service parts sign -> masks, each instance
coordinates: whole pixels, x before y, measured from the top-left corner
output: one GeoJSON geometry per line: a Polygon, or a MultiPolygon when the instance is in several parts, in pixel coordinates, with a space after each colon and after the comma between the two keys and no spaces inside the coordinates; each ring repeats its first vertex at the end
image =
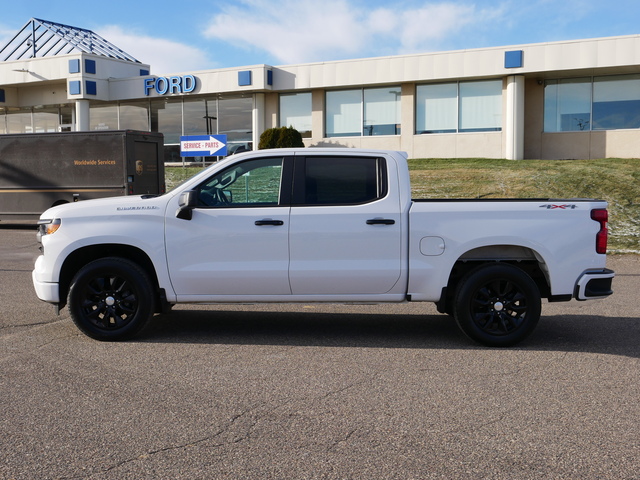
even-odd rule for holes
{"type": "Polygon", "coordinates": [[[198,136],[181,136],[180,142],[181,150],[181,156],[186,157],[196,157],[227,156],[227,135],[200,135],[198,136]]]}

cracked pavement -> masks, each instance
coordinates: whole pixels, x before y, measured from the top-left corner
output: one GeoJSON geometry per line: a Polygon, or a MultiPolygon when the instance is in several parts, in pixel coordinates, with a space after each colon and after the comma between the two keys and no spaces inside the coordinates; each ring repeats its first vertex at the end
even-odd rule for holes
{"type": "Polygon", "coordinates": [[[610,256],[609,266],[619,273],[614,283],[615,294],[607,300],[543,305],[543,318],[531,338],[514,349],[488,349],[473,344],[430,304],[340,306],[336,305],[177,306],[171,314],[157,316],[143,335],[131,342],[100,343],[78,333],[64,309],[58,318],[51,307],[37,300],[31,286],[30,272],[37,253],[34,230],[0,227],[0,478],[8,480],[59,479],[397,479],[548,479],[569,478],[640,479],[640,308],[635,301],[640,287],[640,256],[610,256]]]}

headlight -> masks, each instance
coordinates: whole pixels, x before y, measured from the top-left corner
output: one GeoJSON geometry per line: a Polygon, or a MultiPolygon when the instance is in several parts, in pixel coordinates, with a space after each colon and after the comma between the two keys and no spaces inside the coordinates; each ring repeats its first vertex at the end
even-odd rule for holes
{"type": "Polygon", "coordinates": [[[61,224],[61,219],[42,219],[38,221],[38,229],[37,238],[40,243],[42,236],[53,234],[60,228],[61,224]]]}

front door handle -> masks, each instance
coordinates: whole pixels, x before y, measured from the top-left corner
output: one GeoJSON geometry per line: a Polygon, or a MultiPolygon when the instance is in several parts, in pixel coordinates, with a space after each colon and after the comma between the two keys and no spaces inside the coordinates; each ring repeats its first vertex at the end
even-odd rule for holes
{"type": "Polygon", "coordinates": [[[376,218],[374,219],[370,219],[366,221],[367,226],[368,225],[394,225],[396,221],[392,219],[388,219],[376,218]]]}
{"type": "Polygon", "coordinates": [[[258,226],[280,226],[284,225],[284,221],[281,220],[277,220],[266,219],[262,220],[259,220],[255,221],[255,225],[258,226]]]}

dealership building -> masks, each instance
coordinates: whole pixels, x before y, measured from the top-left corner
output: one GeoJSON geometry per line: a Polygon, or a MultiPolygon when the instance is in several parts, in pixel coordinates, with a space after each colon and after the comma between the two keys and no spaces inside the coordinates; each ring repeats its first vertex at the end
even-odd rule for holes
{"type": "Polygon", "coordinates": [[[301,132],[308,147],[337,146],[403,150],[412,158],[455,158],[476,157],[516,159],[582,159],[616,157],[640,158],[640,35],[625,36],[281,66],[257,65],[189,72],[157,72],[89,30],[33,18],[5,45],[0,47],[0,134],[125,129],[163,132],[167,161],[180,161],[180,137],[194,135],[227,135],[229,151],[257,148],[261,133],[269,127],[292,126],[301,132]]]}

